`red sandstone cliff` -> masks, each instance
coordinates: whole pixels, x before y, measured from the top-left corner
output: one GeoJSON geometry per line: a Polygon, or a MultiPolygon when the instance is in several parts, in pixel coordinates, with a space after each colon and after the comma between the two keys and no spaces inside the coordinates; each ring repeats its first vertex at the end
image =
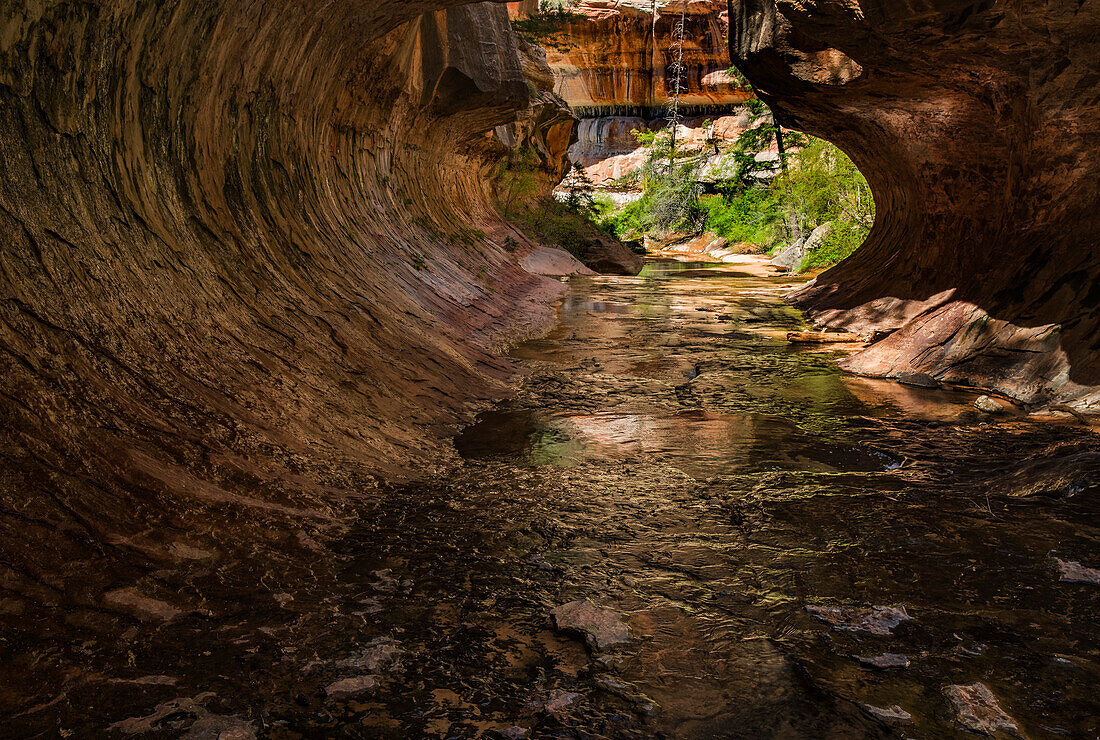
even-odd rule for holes
{"type": "MultiPolygon", "coordinates": [[[[547,61],[555,76],[554,89],[581,117],[578,141],[569,153],[572,160],[583,166],[597,183],[630,173],[647,158],[630,131],[663,126],[672,89],[675,31],[684,9],[685,23],[681,105],[687,137],[701,138],[703,120],[715,120],[714,134],[721,139],[734,139],[744,127],[737,108],[751,96],[727,72],[730,67],[727,44],[727,12],[725,0],[690,0],[686,3],[666,0],[578,0],[566,6],[575,17],[547,39],[547,61]]],[[[512,18],[526,18],[539,4],[532,0],[508,3],[512,18]]]]}

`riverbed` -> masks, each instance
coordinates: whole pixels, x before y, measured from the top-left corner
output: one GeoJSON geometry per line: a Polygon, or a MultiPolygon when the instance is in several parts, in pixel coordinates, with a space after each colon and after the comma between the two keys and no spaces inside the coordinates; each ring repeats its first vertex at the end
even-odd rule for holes
{"type": "Polygon", "coordinates": [[[399,502],[374,528],[359,569],[408,582],[408,590],[375,615],[371,634],[399,635],[408,661],[381,696],[402,696],[375,705],[422,732],[464,738],[493,728],[531,737],[967,737],[951,687],[981,684],[1029,737],[1094,736],[1099,730],[1100,586],[1062,581],[1058,561],[1100,565],[1095,438],[1070,424],[1039,423],[1021,414],[992,417],[973,408],[974,395],[846,376],[834,367],[842,347],[796,347],[784,335],[805,325],[800,314],[781,299],[791,282],[749,266],[652,261],[638,278],[574,278],[556,331],[515,349],[527,372],[515,398],[484,413],[454,441],[465,463],[435,485],[392,492],[399,502]],[[633,639],[605,652],[555,631],[548,615],[556,605],[582,599],[622,617],[633,639]],[[833,606],[864,613],[897,609],[907,617],[885,633],[827,619],[833,606]],[[880,655],[904,656],[905,666],[874,667],[880,655]]]}
{"type": "Polygon", "coordinates": [[[788,344],[785,333],[805,328],[802,316],[782,299],[792,284],[750,260],[740,266],[653,259],[639,277],[573,277],[555,330],[512,351],[522,371],[514,397],[483,413],[453,439],[460,459],[430,481],[366,492],[354,524],[325,542],[336,554],[223,566],[191,584],[213,607],[153,630],[119,632],[124,665],[106,652],[61,704],[39,707],[19,721],[35,727],[56,713],[59,728],[108,727],[119,736],[267,737],[745,738],[973,737],[958,703],[959,687],[983,686],[1003,715],[1028,737],[1096,737],[1100,730],[1100,585],[1064,579],[1064,563],[1100,568],[1097,438],[1071,419],[1057,423],[1018,412],[992,416],[973,408],[974,395],[847,376],[835,367],[844,346],[788,344]],[[582,600],[629,630],[629,639],[609,646],[585,645],[584,630],[558,630],[552,610],[582,600]]]}

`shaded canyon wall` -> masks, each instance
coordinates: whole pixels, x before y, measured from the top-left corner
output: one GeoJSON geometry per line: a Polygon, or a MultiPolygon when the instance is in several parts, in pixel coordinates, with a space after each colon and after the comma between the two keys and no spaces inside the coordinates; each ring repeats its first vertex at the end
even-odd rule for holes
{"type": "Polygon", "coordinates": [[[496,351],[504,341],[546,327],[561,283],[524,272],[503,244],[527,246],[491,207],[490,169],[517,138],[540,146],[549,182],[562,171],[576,121],[526,79],[504,5],[433,0],[255,3],[233,0],[29,2],[0,2],[0,566],[4,614],[23,614],[27,603],[166,613],[139,600],[161,588],[140,575],[159,565],[233,551],[307,549],[376,486],[374,476],[428,475],[441,453],[437,440],[486,400],[498,396],[513,369],[496,351]]]}
{"type": "Polygon", "coordinates": [[[1068,402],[1080,408],[1100,412],[1100,155],[1100,4],[1093,1],[1013,2],[939,0],[913,5],[874,0],[730,0],[732,57],[786,124],[833,141],[849,153],[869,180],[877,202],[877,220],[868,241],[851,258],[825,273],[794,297],[820,323],[878,334],[879,341],[844,362],[848,369],[873,376],[923,371],[943,381],[988,387],[1027,403],[1068,402]]]}

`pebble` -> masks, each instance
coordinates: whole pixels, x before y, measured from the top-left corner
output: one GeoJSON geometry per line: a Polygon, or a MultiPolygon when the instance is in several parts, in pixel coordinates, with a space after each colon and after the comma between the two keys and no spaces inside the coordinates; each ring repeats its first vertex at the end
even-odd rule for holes
{"type": "Polygon", "coordinates": [[[558,689],[550,691],[549,698],[545,701],[537,706],[540,710],[550,714],[554,714],[568,707],[581,698],[581,694],[574,692],[569,692],[558,689]]]}
{"type": "Polygon", "coordinates": [[[907,613],[904,607],[876,606],[868,607],[845,607],[808,605],[805,610],[815,618],[831,625],[834,629],[846,631],[858,631],[883,636],[891,635],[894,628],[901,623],[913,619],[907,613]]]}
{"type": "Polygon", "coordinates": [[[981,411],[991,414],[998,414],[1004,411],[1002,405],[988,395],[981,395],[974,402],[974,407],[981,411]]]}
{"type": "Polygon", "coordinates": [[[595,651],[604,651],[611,647],[628,642],[631,638],[628,626],[623,622],[618,614],[610,610],[597,607],[586,600],[578,600],[556,607],[551,613],[556,629],[564,633],[582,636],[589,648],[595,651]]]}
{"type": "Polygon", "coordinates": [[[1091,568],[1083,566],[1080,562],[1074,561],[1064,561],[1055,557],[1055,560],[1060,570],[1060,581],[1074,583],[1084,583],[1096,585],[1100,585],[1100,569],[1091,568]]]}
{"type": "Polygon", "coordinates": [[[326,694],[331,698],[341,698],[353,696],[360,694],[375,688],[378,683],[377,679],[373,676],[369,675],[362,675],[339,680],[331,684],[325,688],[326,694]]]}
{"type": "Polygon", "coordinates": [[[945,690],[945,694],[954,707],[959,722],[967,729],[980,734],[992,735],[1004,733],[1017,737],[1023,737],[1015,720],[1003,711],[991,690],[981,682],[968,685],[950,685],[945,690]]]}
{"type": "Polygon", "coordinates": [[[885,708],[864,704],[863,707],[867,712],[878,719],[891,724],[910,724],[912,721],[912,715],[897,705],[893,705],[889,708],[885,708]]]}
{"type": "Polygon", "coordinates": [[[888,670],[907,669],[910,665],[910,660],[903,654],[884,653],[876,656],[854,656],[857,661],[863,665],[879,669],[888,670]]]}
{"type": "Polygon", "coordinates": [[[343,668],[353,668],[374,673],[387,669],[399,671],[401,658],[405,655],[405,651],[399,647],[399,643],[391,638],[387,637],[380,637],[373,640],[364,648],[357,653],[346,659],[337,662],[336,665],[343,668]]]}

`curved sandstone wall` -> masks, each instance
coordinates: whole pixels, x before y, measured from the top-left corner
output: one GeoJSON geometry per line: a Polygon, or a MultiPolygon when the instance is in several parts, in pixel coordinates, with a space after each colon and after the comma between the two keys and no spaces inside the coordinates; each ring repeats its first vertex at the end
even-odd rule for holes
{"type": "Polygon", "coordinates": [[[787,124],[833,141],[847,151],[870,181],[878,205],[876,225],[864,247],[794,297],[821,323],[880,334],[884,338],[846,361],[848,369],[873,376],[924,371],[941,380],[993,388],[1026,403],[1064,402],[1100,412],[1100,153],[1100,5],[1088,2],[983,2],[939,0],[916,4],[869,0],[856,4],[833,0],[730,0],[731,50],[735,61],[787,124]]]}
{"type": "Polygon", "coordinates": [[[492,211],[485,181],[504,148],[501,137],[544,135],[545,167],[560,174],[576,122],[539,94],[535,108],[503,4],[415,0],[255,3],[238,0],[114,0],[98,3],[0,1],[0,504],[0,582],[38,602],[99,603],[102,592],[133,578],[126,558],[157,562],[256,541],[299,543],[373,485],[373,475],[403,476],[437,454],[435,438],[497,392],[511,367],[493,351],[503,340],[546,325],[560,283],[525,273],[503,246],[521,239],[492,211]],[[239,528],[235,537],[220,541],[221,525],[239,528]]]}

